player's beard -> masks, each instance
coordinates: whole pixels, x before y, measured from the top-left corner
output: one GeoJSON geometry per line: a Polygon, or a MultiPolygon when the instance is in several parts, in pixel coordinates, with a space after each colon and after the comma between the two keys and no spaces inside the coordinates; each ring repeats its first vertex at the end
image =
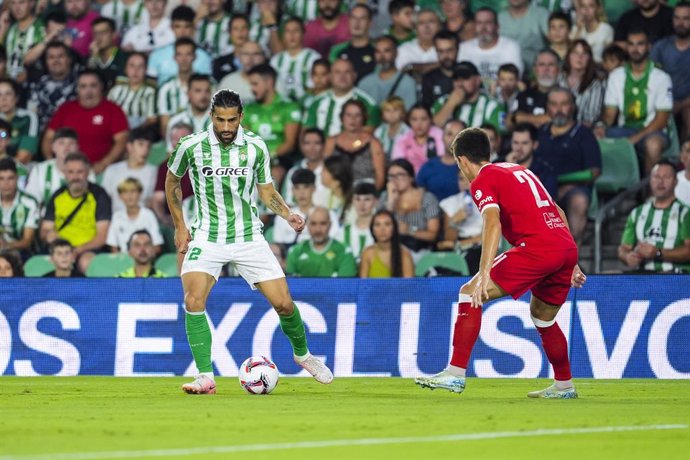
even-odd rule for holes
{"type": "Polygon", "coordinates": [[[690,29],[679,27],[675,28],[674,29],[674,33],[677,38],[682,39],[687,39],[690,35],[690,29]]]}

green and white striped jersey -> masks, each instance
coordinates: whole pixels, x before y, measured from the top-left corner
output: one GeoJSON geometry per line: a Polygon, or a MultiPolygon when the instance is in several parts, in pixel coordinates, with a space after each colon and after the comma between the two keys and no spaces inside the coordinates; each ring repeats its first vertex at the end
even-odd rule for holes
{"type": "Polygon", "coordinates": [[[363,249],[375,242],[369,228],[361,229],[354,224],[348,223],[341,228],[335,238],[351,250],[356,260],[360,260],[363,249]]]}
{"type": "Polygon", "coordinates": [[[271,30],[265,27],[258,20],[251,23],[249,33],[249,39],[261,45],[264,50],[269,49],[269,45],[271,33],[271,30]]]}
{"type": "Polygon", "coordinates": [[[170,142],[170,134],[174,126],[179,123],[186,123],[192,126],[194,132],[203,131],[211,125],[210,108],[200,116],[194,116],[190,107],[188,106],[185,110],[174,115],[170,119],[168,123],[166,135],[166,144],[169,152],[174,146],[170,142]]]}
{"type": "Polygon", "coordinates": [[[37,228],[39,219],[38,206],[35,200],[28,195],[18,190],[12,204],[8,209],[0,205],[0,234],[6,241],[11,242],[22,239],[24,228],[37,228]]]}
{"type": "Polygon", "coordinates": [[[212,125],[207,130],[195,133],[181,139],[168,161],[168,167],[172,174],[181,177],[187,171],[191,181],[197,206],[197,214],[191,226],[192,237],[216,243],[225,244],[262,240],[262,224],[259,218],[256,199],[256,185],[271,183],[270,155],[264,141],[256,135],[239,127],[235,141],[228,146],[224,146],[215,135],[212,125]]]}
{"type": "Polygon", "coordinates": [[[15,151],[21,150],[25,150],[33,154],[37,153],[38,149],[38,118],[34,112],[23,108],[17,108],[11,119],[7,118],[6,114],[0,112],[0,118],[9,122],[12,127],[12,135],[10,143],[11,149],[15,151]]]}
{"type": "Polygon", "coordinates": [[[375,127],[379,125],[380,121],[380,112],[378,106],[372,97],[363,91],[357,88],[353,88],[351,92],[341,97],[336,97],[332,90],[328,90],[323,95],[319,97],[308,107],[304,113],[303,124],[306,127],[317,127],[323,130],[326,136],[332,136],[341,132],[341,126],[340,113],[343,106],[348,99],[355,99],[360,101],[366,106],[368,117],[367,125],[375,127]]]}
{"type": "Polygon", "coordinates": [[[156,117],[156,88],[147,84],[143,84],[136,89],[130,87],[127,77],[119,77],[113,87],[108,94],[108,99],[121,107],[128,119],[130,129],[141,126],[147,118],[156,117]]]}
{"type": "Polygon", "coordinates": [[[5,41],[5,46],[7,54],[7,70],[8,76],[14,79],[20,74],[25,72],[24,63],[24,57],[29,50],[36,44],[41,42],[45,37],[45,28],[43,23],[39,19],[35,19],[25,31],[19,30],[19,23],[14,23],[8,30],[5,41]]]}
{"type": "Polygon", "coordinates": [[[316,19],[318,12],[318,0],[287,0],[287,10],[291,16],[295,16],[301,18],[305,24],[310,21],[316,19]]]}
{"type": "Polygon", "coordinates": [[[208,52],[214,59],[226,53],[228,48],[231,44],[229,34],[229,24],[231,16],[225,15],[218,21],[213,21],[206,18],[200,21],[197,27],[197,44],[208,52]]]}
{"type": "Polygon", "coordinates": [[[158,115],[172,115],[184,109],[188,105],[187,86],[183,84],[176,75],[167,81],[159,88],[158,95],[158,115]]]}
{"type": "MultiPolygon", "coordinates": [[[[491,124],[501,133],[505,133],[505,108],[501,103],[481,93],[475,103],[462,103],[454,112],[453,117],[463,122],[469,127],[479,127],[485,123],[491,124]]],[[[434,114],[438,113],[446,102],[449,96],[446,95],[435,101],[431,109],[434,114]]]]}
{"type": "Polygon", "coordinates": [[[313,86],[310,75],[312,67],[314,62],[321,57],[319,53],[309,48],[303,48],[297,55],[293,57],[286,51],[278,53],[271,58],[270,63],[273,68],[277,71],[278,77],[276,87],[277,92],[283,96],[290,99],[294,102],[299,102],[302,97],[306,94],[306,89],[313,86]]]}
{"type": "Polygon", "coordinates": [[[404,121],[400,126],[397,133],[392,138],[389,134],[389,126],[387,123],[383,123],[375,129],[373,135],[381,142],[386,160],[389,161],[392,154],[392,150],[396,140],[410,130],[410,127],[404,121]]]}
{"type": "MultiPolygon", "coordinates": [[[[671,249],[683,246],[690,238],[690,209],[676,199],[667,209],[659,209],[655,208],[652,200],[635,208],[628,217],[621,242],[623,244],[633,246],[640,242],[645,242],[653,245],[660,249],[671,249]]],[[[645,262],[643,269],[666,272],[680,269],[690,274],[690,263],[681,264],[677,263],[654,261],[645,262]]]]}
{"type": "Polygon", "coordinates": [[[132,27],[142,22],[149,20],[149,16],[144,6],[144,0],[135,0],[128,5],[121,0],[113,0],[103,5],[100,11],[101,16],[110,18],[115,21],[117,29],[121,37],[132,27]]]}

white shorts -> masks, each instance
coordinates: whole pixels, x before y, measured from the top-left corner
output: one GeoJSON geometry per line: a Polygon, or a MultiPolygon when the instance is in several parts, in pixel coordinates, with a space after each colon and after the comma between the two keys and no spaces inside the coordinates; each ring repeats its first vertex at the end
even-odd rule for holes
{"type": "Polygon", "coordinates": [[[245,279],[252,289],[256,289],[255,283],[286,277],[278,261],[266,241],[262,239],[258,241],[224,244],[214,243],[206,241],[194,240],[189,243],[188,249],[182,264],[181,275],[191,272],[203,272],[213,276],[217,281],[224,265],[232,263],[240,275],[245,279]]]}

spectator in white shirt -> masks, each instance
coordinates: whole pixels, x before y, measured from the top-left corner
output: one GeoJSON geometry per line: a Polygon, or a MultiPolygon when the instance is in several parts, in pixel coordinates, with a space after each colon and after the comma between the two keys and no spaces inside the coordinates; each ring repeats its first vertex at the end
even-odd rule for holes
{"type": "Polygon", "coordinates": [[[149,209],[140,206],[141,195],[143,190],[142,183],[136,178],[127,178],[118,185],[118,192],[119,200],[124,203],[125,208],[114,213],[105,243],[110,247],[112,252],[128,252],[127,243],[133,233],[139,230],[147,230],[151,235],[153,244],[158,255],[162,250],[163,240],[158,222],[153,212],[149,209]]]}
{"type": "Polygon", "coordinates": [[[412,66],[413,73],[422,74],[438,66],[438,58],[434,44],[434,35],[441,30],[441,23],[437,14],[431,10],[421,10],[418,14],[416,28],[416,38],[399,46],[396,61],[396,68],[405,71],[407,66],[412,66]]]}
{"type": "Polygon", "coordinates": [[[677,184],[675,188],[675,196],[684,204],[690,207],[690,140],[686,140],[683,144],[681,149],[680,158],[681,163],[684,165],[684,169],[677,172],[677,184]]]}
{"type": "Polygon", "coordinates": [[[102,186],[112,199],[112,206],[113,212],[124,210],[125,205],[119,196],[118,188],[124,179],[131,178],[137,178],[143,186],[139,205],[149,207],[156,180],[157,170],[156,166],[147,163],[151,147],[151,138],[149,132],[143,129],[136,129],[130,131],[126,146],[127,160],[115,163],[106,168],[102,181],[102,186]]]}
{"type": "Polygon", "coordinates": [[[122,49],[126,51],[136,51],[149,53],[155,49],[171,44],[175,41],[175,36],[172,30],[170,19],[164,16],[165,9],[167,0],[144,0],[144,4],[149,16],[148,21],[144,21],[129,29],[122,40],[122,49]]]}
{"type": "Polygon", "coordinates": [[[482,7],[476,11],[474,20],[476,31],[476,38],[466,42],[461,43],[459,53],[458,61],[470,61],[478,68],[485,88],[490,88],[492,82],[496,81],[500,66],[511,62],[518,68],[521,76],[523,69],[523,62],[520,47],[513,39],[499,35],[500,30],[496,13],[491,7],[482,7]]]}

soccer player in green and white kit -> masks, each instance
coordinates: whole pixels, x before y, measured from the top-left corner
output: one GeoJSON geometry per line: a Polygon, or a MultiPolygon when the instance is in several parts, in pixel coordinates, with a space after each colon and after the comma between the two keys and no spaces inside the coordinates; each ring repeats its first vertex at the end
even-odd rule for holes
{"type": "Polygon", "coordinates": [[[318,382],[326,384],[334,380],[331,371],[320,361],[309,353],[304,325],[297,307],[292,300],[282,269],[262,235],[262,226],[253,197],[256,188],[261,199],[275,214],[285,219],[296,232],[301,232],[305,225],[304,219],[291,211],[273,185],[270,170],[270,155],[265,143],[260,137],[242,128],[243,105],[237,92],[223,89],[214,95],[211,105],[211,126],[206,130],[197,132],[181,139],[169,160],[165,186],[167,200],[175,227],[175,243],[179,252],[184,255],[181,272],[186,310],[186,333],[199,374],[195,380],[182,386],[184,392],[198,394],[216,394],[211,355],[211,333],[205,313],[207,298],[224,265],[232,261],[240,274],[253,289],[258,288],[279,315],[281,328],[292,345],[295,362],[308,371],[318,382]],[[198,211],[190,232],[185,225],[182,212],[181,176],[189,172],[198,211]]]}

